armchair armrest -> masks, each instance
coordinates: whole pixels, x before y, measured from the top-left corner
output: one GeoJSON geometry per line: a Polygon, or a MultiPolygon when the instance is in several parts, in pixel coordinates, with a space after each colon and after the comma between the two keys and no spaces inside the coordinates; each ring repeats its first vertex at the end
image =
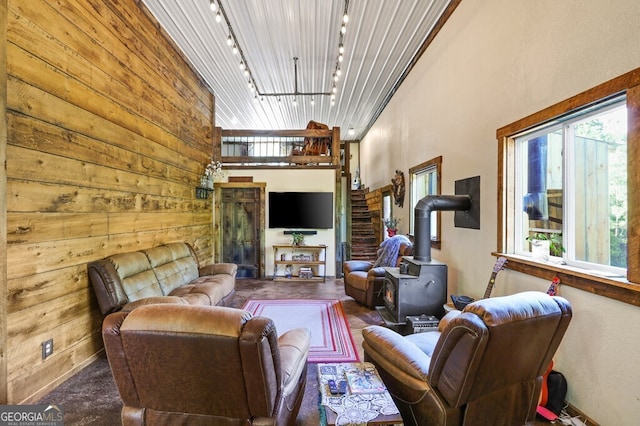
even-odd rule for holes
{"type": "Polygon", "coordinates": [[[286,332],[278,338],[278,345],[280,353],[281,368],[284,378],[283,382],[286,393],[289,393],[291,388],[295,387],[306,365],[310,346],[310,331],[305,328],[297,328],[286,332]]]}
{"type": "Polygon", "coordinates": [[[206,275],[227,274],[235,277],[237,272],[237,265],[232,263],[215,263],[217,264],[207,265],[199,268],[199,275],[202,276],[206,275]]]}
{"type": "Polygon", "coordinates": [[[352,261],[347,261],[343,262],[343,271],[346,276],[351,272],[360,271],[369,271],[373,267],[373,263],[368,261],[350,260],[352,261]]]}
{"type": "Polygon", "coordinates": [[[440,321],[438,325],[438,329],[441,333],[449,323],[450,322],[462,313],[462,311],[458,310],[453,310],[449,312],[440,320],[440,321]]]}
{"type": "Polygon", "coordinates": [[[384,278],[385,276],[385,271],[384,267],[377,267],[369,269],[368,274],[368,278],[384,278]]]}

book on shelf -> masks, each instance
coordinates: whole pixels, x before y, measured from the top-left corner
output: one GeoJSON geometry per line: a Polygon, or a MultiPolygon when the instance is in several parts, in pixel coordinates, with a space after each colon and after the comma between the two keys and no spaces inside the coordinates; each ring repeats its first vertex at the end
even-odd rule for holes
{"type": "Polygon", "coordinates": [[[356,368],[345,371],[345,377],[349,387],[350,392],[353,394],[364,394],[381,393],[386,391],[386,387],[375,369],[371,368],[356,368]]]}

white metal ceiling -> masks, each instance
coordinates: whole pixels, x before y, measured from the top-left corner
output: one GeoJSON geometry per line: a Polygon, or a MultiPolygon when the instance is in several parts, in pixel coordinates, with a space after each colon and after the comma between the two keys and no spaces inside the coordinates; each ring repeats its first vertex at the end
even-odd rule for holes
{"type": "MultiPolygon", "coordinates": [[[[255,98],[257,93],[249,88],[249,79],[240,68],[240,54],[233,54],[227,42],[230,32],[224,18],[217,23],[209,0],[141,0],[213,90],[216,104],[216,125],[226,129],[304,129],[310,120],[341,127],[342,139],[359,139],[364,136],[385,99],[401,76],[451,0],[349,0],[347,29],[343,36],[344,60],[340,65],[342,73],[336,84],[335,105],[331,105],[330,96],[314,96],[313,106],[310,96],[293,96],[267,96],[255,98]]],[[[297,57],[297,89],[298,93],[331,92],[334,83],[333,74],[336,68],[341,25],[345,0],[214,0],[221,3],[259,93],[294,93],[296,86],[293,57],[297,57]]]]}

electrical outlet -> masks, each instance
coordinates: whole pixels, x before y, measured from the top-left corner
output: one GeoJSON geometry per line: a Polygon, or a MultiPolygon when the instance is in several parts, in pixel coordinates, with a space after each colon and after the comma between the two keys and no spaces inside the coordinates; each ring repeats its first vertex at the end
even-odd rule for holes
{"type": "Polygon", "coordinates": [[[51,338],[42,343],[42,359],[45,359],[51,355],[52,355],[53,351],[53,338],[51,338]]]}

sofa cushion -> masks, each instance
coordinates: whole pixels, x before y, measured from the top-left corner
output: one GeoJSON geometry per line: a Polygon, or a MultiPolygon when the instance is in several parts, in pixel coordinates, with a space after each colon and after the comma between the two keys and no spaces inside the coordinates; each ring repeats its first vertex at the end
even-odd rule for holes
{"type": "Polygon", "coordinates": [[[405,339],[415,344],[419,348],[427,355],[431,357],[442,332],[436,331],[430,331],[428,332],[416,333],[405,336],[405,339]]]}
{"type": "Polygon", "coordinates": [[[171,243],[166,245],[166,246],[172,253],[174,261],[178,264],[183,274],[184,282],[187,283],[192,281],[199,277],[199,264],[195,253],[187,243],[171,243]]]}
{"type": "Polygon", "coordinates": [[[129,302],[149,297],[163,296],[163,292],[147,258],[143,252],[133,252],[114,255],[108,258],[114,267],[121,281],[123,290],[127,296],[129,302]]]}
{"type": "Polygon", "coordinates": [[[160,285],[164,295],[169,295],[175,289],[186,283],[189,283],[198,277],[198,268],[196,260],[192,256],[186,244],[178,243],[156,247],[144,251],[160,285]]]}
{"type": "Polygon", "coordinates": [[[189,304],[201,304],[216,305],[229,294],[234,291],[235,285],[235,280],[231,275],[221,275],[200,277],[196,279],[189,284],[178,287],[171,292],[170,295],[181,297],[187,300],[189,304]]]}

